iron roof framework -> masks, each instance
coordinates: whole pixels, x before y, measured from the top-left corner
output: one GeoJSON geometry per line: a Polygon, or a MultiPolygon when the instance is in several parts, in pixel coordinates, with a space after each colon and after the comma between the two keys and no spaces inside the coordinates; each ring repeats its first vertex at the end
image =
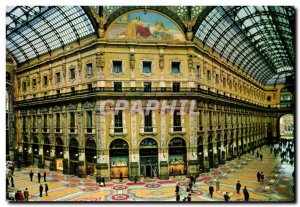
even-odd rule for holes
{"type": "Polygon", "coordinates": [[[75,41],[80,42],[81,39],[95,32],[95,26],[94,26],[85,12],[80,6],[68,6],[56,7],[38,6],[32,7],[24,6],[6,7],[6,49],[15,59],[18,63],[22,63],[46,53],[51,54],[52,51],[59,48],[63,48],[68,44],[75,41]]]}
{"type": "Polygon", "coordinates": [[[290,23],[291,18],[295,15],[294,7],[276,6],[271,6],[267,7],[261,6],[240,6],[236,7],[230,6],[220,6],[212,9],[206,16],[200,24],[198,29],[196,35],[202,42],[210,47],[224,58],[243,70],[261,83],[266,83],[270,78],[279,73],[286,72],[293,72],[295,61],[295,48],[293,42],[293,38],[292,29],[290,23]]]}

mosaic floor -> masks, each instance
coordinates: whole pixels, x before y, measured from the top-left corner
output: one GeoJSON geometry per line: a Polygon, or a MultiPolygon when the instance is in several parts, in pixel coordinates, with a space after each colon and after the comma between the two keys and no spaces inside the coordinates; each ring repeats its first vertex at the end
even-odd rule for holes
{"type": "MultiPolygon", "coordinates": [[[[293,183],[292,174],[294,166],[284,162],[280,164],[280,156],[275,157],[270,153],[269,148],[266,146],[261,149],[264,156],[262,161],[254,155],[250,154],[243,155],[239,161],[238,159],[230,161],[216,169],[212,169],[210,173],[204,174],[198,178],[196,184],[193,188],[192,201],[224,201],[223,194],[228,191],[232,201],[244,201],[243,193],[237,194],[234,188],[238,179],[243,187],[246,185],[250,195],[250,201],[293,201],[294,197],[292,190],[293,183]],[[216,190],[215,181],[218,177],[220,184],[220,191],[214,192],[212,199],[208,192],[209,185],[213,185],[216,190]],[[257,171],[263,171],[265,175],[265,179],[264,183],[258,183],[256,175],[257,171]]],[[[14,175],[15,183],[15,187],[9,189],[9,191],[29,189],[30,195],[30,201],[175,201],[175,186],[177,182],[181,186],[180,191],[181,201],[186,194],[186,189],[189,179],[182,177],[172,177],[168,180],[148,179],[136,183],[129,181],[124,181],[121,183],[117,180],[106,183],[106,187],[101,187],[95,182],[95,178],[89,177],[81,179],[75,176],[64,175],[60,172],[54,172],[46,170],[48,174],[47,182],[49,187],[48,196],[43,193],[43,197],[39,197],[39,183],[35,175],[32,183],[29,178],[29,173],[31,169],[36,174],[39,169],[34,166],[30,167],[15,171],[14,175]]]]}

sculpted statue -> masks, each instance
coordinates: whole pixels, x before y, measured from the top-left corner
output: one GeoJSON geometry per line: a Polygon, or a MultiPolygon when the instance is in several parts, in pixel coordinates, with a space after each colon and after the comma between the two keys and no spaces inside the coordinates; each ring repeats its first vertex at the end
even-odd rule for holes
{"type": "Polygon", "coordinates": [[[195,16],[192,20],[186,19],[188,20],[182,20],[184,24],[187,29],[187,34],[186,32],[187,38],[190,42],[191,41],[194,35],[192,30],[194,25],[195,25],[196,21],[196,17],[195,16]]]}
{"type": "Polygon", "coordinates": [[[96,10],[92,9],[91,10],[93,16],[96,20],[99,25],[98,33],[100,38],[103,38],[105,33],[104,25],[105,25],[107,21],[107,17],[101,17],[97,14],[96,10]]]}

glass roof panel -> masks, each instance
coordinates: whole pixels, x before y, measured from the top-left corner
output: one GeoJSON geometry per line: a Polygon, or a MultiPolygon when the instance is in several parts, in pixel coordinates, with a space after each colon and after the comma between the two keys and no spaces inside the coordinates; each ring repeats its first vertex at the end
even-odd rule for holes
{"type": "Polygon", "coordinates": [[[245,71],[255,76],[257,80],[263,83],[274,75],[282,71],[289,70],[294,70],[295,54],[294,48],[292,42],[293,40],[291,27],[289,23],[291,18],[295,15],[295,11],[294,7],[279,6],[241,6],[237,7],[229,6],[217,6],[204,19],[197,30],[196,35],[203,43],[211,47],[222,56],[245,71]]]}
{"type": "Polygon", "coordinates": [[[6,40],[7,38],[6,46],[7,50],[15,57],[17,62],[21,63],[46,53],[51,53],[52,50],[59,48],[63,48],[65,45],[74,41],[80,41],[80,39],[95,32],[93,27],[89,19],[82,8],[78,6],[48,7],[10,6],[6,7],[6,33],[7,31],[6,40]]]}

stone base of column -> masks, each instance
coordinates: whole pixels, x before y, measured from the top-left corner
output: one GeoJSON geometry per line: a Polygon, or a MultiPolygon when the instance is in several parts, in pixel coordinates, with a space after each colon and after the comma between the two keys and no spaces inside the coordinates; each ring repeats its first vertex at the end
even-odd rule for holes
{"type": "Polygon", "coordinates": [[[169,179],[169,175],[168,162],[166,161],[161,161],[160,164],[160,173],[159,178],[162,179],[169,179]]]}
{"type": "Polygon", "coordinates": [[[138,167],[138,162],[130,162],[130,173],[128,178],[130,181],[134,181],[136,176],[139,176],[138,167]]]}

